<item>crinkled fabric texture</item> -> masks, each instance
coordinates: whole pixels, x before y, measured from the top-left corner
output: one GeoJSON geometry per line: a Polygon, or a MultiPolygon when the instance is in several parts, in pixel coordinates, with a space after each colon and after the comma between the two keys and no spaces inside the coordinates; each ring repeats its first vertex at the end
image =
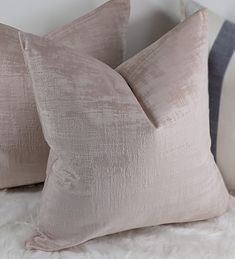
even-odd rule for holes
{"type": "Polygon", "coordinates": [[[179,224],[165,225],[128,231],[95,239],[78,246],[63,251],[55,252],[47,252],[35,250],[27,250],[24,245],[29,235],[32,235],[36,226],[35,224],[41,198],[41,190],[40,186],[30,187],[28,186],[4,191],[0,191],[0,202],[1,206],[0,211],[0,258],[3,259],[173,259],[235,259],[235,199],[231,195],[229,210],[223,216],[205,221],[191,223],[179,224]]]}
{"type": "Polygon", "coordinates": [[[53,251],[75,246],[93,238],[130,229],[169,223],[195,221],[211,218],[222,214],[227,210],[229,197],[221,176],[210,151],[207,75],[207,20],[205,10],[197,13],[152,45],[118,67],[115,71],[100,61],[64,47],[58,47],[52,42],[26,34],[20,34],[24,55],[32,78],[36,101],[45,137],[51,149],[47,171],[48,176],[44,188],[38,224],[38,231],[28,243],[27,247],[49,251],[53,251]]]}
{"type": "MultiPolygon", "coordinates": [[[[18,30],[2,24],[1,23],[0,28],[0,119],[0,188],[5,188],[35,183],[44,181],[45,177],[49,148],[44,139],[39,121],[30,80],[24,61],[20,46],[18,35],[18,30]]],[[[58,30],[47,35],[52,40],[59,45],[63,44],[77,50],[84,52],[101,60],[114,68],[122,62],[124,54],[126,34],[129,15],[129,0],[112,0],[88,14],[78,19],[58,30]]]]}
{"type": "MultiPolygon", "coordinates": [[[[234,136],[235,124],[235,101],[234,103],[235,95],[235,56],[234,52],[235,48],[235,24],[209,11],[209,60],[209,86],[210,108],[210,123],[212,143],[212,151],[226,183],[227,187],[231,190],[235,190],[235,140],[234,136]]],[[[188,0],[184,7],[185,16],[189,16],[202,7],[194,2],[188,0]]]]}

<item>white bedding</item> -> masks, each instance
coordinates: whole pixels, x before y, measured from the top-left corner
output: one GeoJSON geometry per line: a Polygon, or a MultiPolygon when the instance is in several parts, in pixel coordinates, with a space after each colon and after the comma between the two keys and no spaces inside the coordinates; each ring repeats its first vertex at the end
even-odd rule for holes
{"type": "Polygon", "coordinates": [[[163,259],[167,258],[174,259],[212,259],[235,258],[235,198],[231,198],[229,211],[224,215],[219,218],[197,223],[179,224],[161,226],[130,231],[123,233],[105,237],[90,241],[78,247],[60,252],[52,253],[37,251],[27,251],[24,247],[25,242],[33,232],[35,225],[36,216],[39,205],[41,192],[41,185],[4,191],[0,191],[0,259],[42,259],[46,258],[61,259],[101,259],[163,259]]]}

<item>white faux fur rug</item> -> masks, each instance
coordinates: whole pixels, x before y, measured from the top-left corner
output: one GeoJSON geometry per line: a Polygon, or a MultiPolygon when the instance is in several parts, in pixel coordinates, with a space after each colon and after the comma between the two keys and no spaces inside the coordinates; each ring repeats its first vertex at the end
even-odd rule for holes
{"type": "Polygon", "coordinates": [[[41,186],[35,186],[5,191],[0,191],[0,259],[102,259],[163,259],[167,258],[172,259],[226,259],[235,259],[235,198],[231,198],[229,211],[223,217],[202,222],[183,224],[177,224],[141,229],[96,239],[80,246],[60,252],[52,253],[25,250],[24,245],[25,241],[29,238],[32,233],[40,200],[41,190],[41,186]]]}

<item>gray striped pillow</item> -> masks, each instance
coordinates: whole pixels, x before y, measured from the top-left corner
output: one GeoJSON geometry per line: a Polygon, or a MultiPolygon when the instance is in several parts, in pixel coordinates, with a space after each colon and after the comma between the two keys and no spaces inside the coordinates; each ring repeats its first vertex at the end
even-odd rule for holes
{"type": "MultiPolygon", "coordinates": [[[[215,14],[209,11],[209,95],[210,117],[211,149],[216,161],[220,168],[228,188],[231,190],[235,190],[235,108],[235,57],[234,53],[235,45],[235,24],[222,18],[215,14]]],[[[189,0],[184,6],[184,13],[186,17],[191,15],[203,7],[198,4],[189,0]]]]}

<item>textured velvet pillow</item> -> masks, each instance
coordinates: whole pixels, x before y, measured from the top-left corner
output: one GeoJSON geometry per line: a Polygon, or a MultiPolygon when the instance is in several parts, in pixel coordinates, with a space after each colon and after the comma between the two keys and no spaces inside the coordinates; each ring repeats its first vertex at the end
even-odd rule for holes
{"type": "MultiPolygon", "coordinates": [[[[209,11],[209,44],[210,48],[209,59],[209,95],[210,117],[210,126],[212,145],[212,151],[229,189],[235,190],[235,109],[235,57],[234,53],[235,47],[235,24],[209,11]]],[[[189,16],[203,7],[189,0],[185,6],[185,15],[189,16]]]]}
{"type": "MultiPolygon", "coordinates": [[[[35,183],[44,181],[49,149],[44,139],[36,110],[32,87],[29,80],[29,76],[25,66],[23,57],[20,46],[17,30],[0,23],[0,188],[10,187],[35,183]]],[[[89,54],[108,64],[112,67],[119,65],[123,60],[127,27],[129,15],[129,0],[112,0],[88,14],[78,19],[58,30],[47,35],[48,38],[53,39],[56,44],[61,44],[66,45],[75,49],[89,54]]]]}
{"type": "Polygon", "coordinates": [[[158,41],[118,67],[116,71],[98,60],[75,52],[65,47],[56,47],[53,42],[30,35],[20,35],[26,62],[32,77],[37,106],[43,128],[44,135],[51,149],[47,170],[48,176],[44,188],[38,224],[38,231],[28,244],[28,247],[50,251],[71,247],[96,237],[129,229],[174,222],[183,222],[200,220],[218,216],[226,210],[228,202],[228,194],[219,171],[216,166],[210,148],[207,78],[207,20],[205,11],[201,11],[178,26],[158,41]]]}

